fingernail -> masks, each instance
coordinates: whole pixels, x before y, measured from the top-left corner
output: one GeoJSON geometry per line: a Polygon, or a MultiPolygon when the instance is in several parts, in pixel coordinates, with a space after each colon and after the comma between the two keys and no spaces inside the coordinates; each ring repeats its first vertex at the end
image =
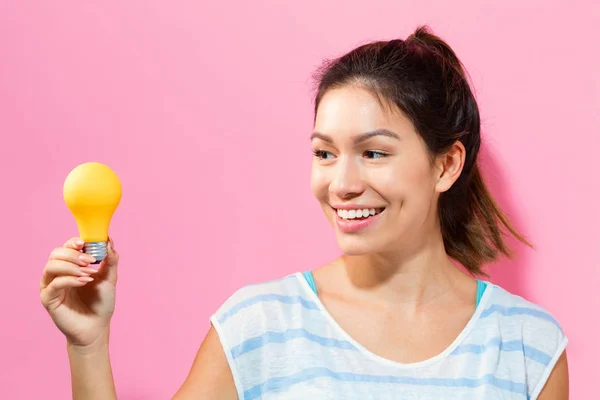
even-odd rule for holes
{"type": "Polygon", "coordinates": [[[85,282],[86,283],[91,282],[95,279],[91,277],[78,277],[77,280],[81,282],[85,282]]]}
{"type": "Polygon", "coordinates": [[[75,242],[76,245],[82,245],[86,242],[85,241],[81,239],[77,239],[75,242]]]}
{"type": "Polygon", "coordinates": [[[98,272],[98,270],[90,267],[80,267],[80,270],[87,275],[94,274],[98,272]]]}
{"type": "Polygon", "coordinates": [[[87,268],[93,269],[96,273],[100,268],[100,263],[96,263],[98,264],[89,264],[87,268]]]}
{"type": "Polygon", "coordinates": [[[96,261],[96,259],[92,256],[85,254],[83,254],[79,256],[79,258],[82,262],[87,263],[92,263],[96,261]]]}

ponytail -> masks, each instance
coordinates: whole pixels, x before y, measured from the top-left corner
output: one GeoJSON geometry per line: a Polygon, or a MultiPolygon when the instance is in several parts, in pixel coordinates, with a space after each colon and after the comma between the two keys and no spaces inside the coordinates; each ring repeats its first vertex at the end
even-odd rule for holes
{"type": "Polygon", "coordinates": [[[428,53],[437,59],[446,91],[447,108],[451,110],[449,115],[461,120],[465,115],[470,117],[462,129],[455,129],[453,134],[448,136],[455,140],[460,140],[467,150],[467,158],[460,178],[452,188],[440,196],[439,215],[444,243],[448,255],[458,261],[473,275],[487,275],[482,269],[483,265],[495,261],[500,254],[510,259],[513,254],[506,244],[503,236],[506,230],[527,246],[533,247],[510,223],[507,217],[496,202],[485,184],[478,165],[477,158],[480,146],[480,119],[478,107],[470,86],[466,70],[450,46],[439,37],[431,33],[427,27],[419,27],[406,41],[409,47],[412,43],[424,53],[428,53]]]}
{"type": "Polygon", "coordinates": [[[477,164],[475,164],[470,178],[465,189],[461,191],[458,186],[452,188],[440,196],[438,211],[445,248],[448,255],[459,262],[472,274],[487,276],[481,267],[496,260],[500,254],[511,259],[513,254],[506,244],[503,236],[506,230],[520,241],[528,246],[533,247],[510,223],[507,217],[498,205],[489,191],[484,181],[477,164]]]}

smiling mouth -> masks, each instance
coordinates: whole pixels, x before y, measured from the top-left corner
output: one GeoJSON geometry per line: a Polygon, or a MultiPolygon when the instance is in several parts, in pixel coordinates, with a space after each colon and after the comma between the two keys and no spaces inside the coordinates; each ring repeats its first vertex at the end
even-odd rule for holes
{"type": "Polygon", "coordinates": [[[333,208],[339,218],[343,220],[352,221],[366,220],[383,212],[385,208],[373,208],[355,209],[349,210],[341,209],[337,209],[333,208]]]}

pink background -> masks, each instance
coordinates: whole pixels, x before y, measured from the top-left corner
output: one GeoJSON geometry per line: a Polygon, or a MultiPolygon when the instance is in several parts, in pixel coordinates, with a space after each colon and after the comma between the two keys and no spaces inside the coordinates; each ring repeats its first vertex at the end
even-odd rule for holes
{"type": "Polygon", "coordinates": [[[123,199],[110,228],[121,256],[119,292],[111,339],[113,366],[120,399],[169,399],[185,378],[197,349],[209,326],[208,317],[235,289],[243,285],[315,267],[339,254],[333,235],[309,191],[311,113],[310,74],[323,58],[336,56],[367,40],[406,37],[419,23],[427,23],[453,46],[471,73],[480,101],[486,139],[482,159],[493,192],[519,228],[536,244],[536,251],[517,245],[517,259],[493,266],[493,281],[549,309],[562,324],[571,341],[569,347],[572,399],[597,396],[600,317],[598,166],[600,92],[598,47],[600,3],[596,1],[458,1],[380,2],[308,0],[289,2],[263,0],[250,2],[148,1],[132,0],[117,2],[0,0],[0,202],[2,265],[0,352],[0,397],[15,399],[65,399],[70,397],[69,373],[64,341],[39,302],[39,278],[50,251],[78,232],[62,198],[62,184],[69,171],[81,162],[98,161],[110,165],[123,180],[123,199]]]}

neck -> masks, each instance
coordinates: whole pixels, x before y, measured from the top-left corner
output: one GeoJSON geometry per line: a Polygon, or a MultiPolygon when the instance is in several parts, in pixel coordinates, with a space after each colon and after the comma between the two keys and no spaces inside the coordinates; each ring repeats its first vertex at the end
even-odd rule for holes
{"type": "Polygon", "coordinates": [[[450,295],[457,294],[461,297],[468,294],[472,290],[473,280],[458,269],[452,262],[445,251],[441,236],[431,238],[409,254],[372,254],[356,256],[342,256],[339,261],[348,283],[357,290],[357,294],[381,304],[387,304],[395,306],[403,304],[417,307],[439,301],[446,301],[450,295]]]}

